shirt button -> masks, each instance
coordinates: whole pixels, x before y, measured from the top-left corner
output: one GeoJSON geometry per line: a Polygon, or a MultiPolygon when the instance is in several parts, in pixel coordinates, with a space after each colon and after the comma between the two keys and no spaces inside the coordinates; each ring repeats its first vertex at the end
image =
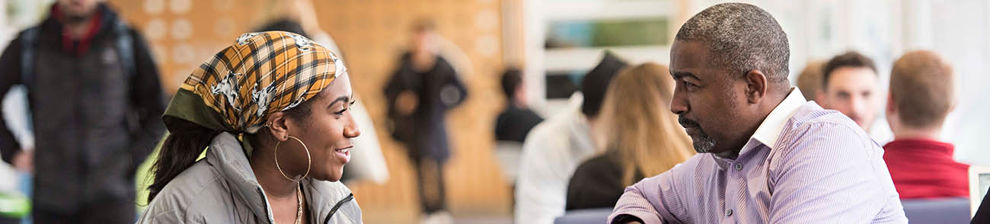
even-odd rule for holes
{"type": "Polygon", "coordinates": [[[737,171],[741,171],[743,167],[742,164],[738,163],[736,163],[734,167],[737,171]]]}
{"type": "Polygon", "coordinates": [[[728,209],[727,211],[726,209],[726,216],[731,216],[733,214],[733,210],[732,209],[728,209]]]}

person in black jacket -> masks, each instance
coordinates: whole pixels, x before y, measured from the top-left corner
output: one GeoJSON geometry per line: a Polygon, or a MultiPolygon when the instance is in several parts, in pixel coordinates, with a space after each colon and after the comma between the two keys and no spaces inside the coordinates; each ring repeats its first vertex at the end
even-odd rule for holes
{"type": "Polygon", "coordinates": [[[523,85],[523,78],[519,69],[513,68],[509,68],[503,74],[501,81],[502,88],[507,100],[507,104],[506,109],[499,114],[495,123],[495,136],[497,141],[514,141],[522,144],[530,130],[544,119],[528,108],[525,99],[525,89],[523,85]]]}
{"type": "Polygon", "coordinates": [[[152,151],[163,130],[159,117],[164,110],[163,97],[158,72],[149,47],[139,33],[124,23],[123,19],[104,3],[96,0],[69,1],[60,0],[51,7],[50,15],[41,24],[21,32],[0,57],[0,93],[6,93],[13,85],[24,85],[27,90],[36,145],[34,150],[23,150],[4,121],[0,118],[0,151],[4,161],[12,164],[20,170],[34,173],[33,197],[33,219],[35,223],[46,223],[71,221],[82,223],[133,223],[135,216],[135,169],[152,151]]]}
{"type": "Polygon", "coordinates": [[[463,102],[467,94],[466,90],[453,66],[443,57],[437,54],[433,46],[433,24],[425,21],[415,25],[412,49],[401,56],[398,67],[387,84],[385,90],[393,138],[405,145],[409,156],[416,168],[420,199],[423,211],[428,217],[446,211],[445,192],[443,182],[443,166],[451,155],[446,127],[445,116],[447,111],[463,102]]]}
{"type": "Polygon", "coordinates": [[[982,200],[974,216],[971,221],[972,224],[990,223],[990,194],[986,194],[982,200]]]}

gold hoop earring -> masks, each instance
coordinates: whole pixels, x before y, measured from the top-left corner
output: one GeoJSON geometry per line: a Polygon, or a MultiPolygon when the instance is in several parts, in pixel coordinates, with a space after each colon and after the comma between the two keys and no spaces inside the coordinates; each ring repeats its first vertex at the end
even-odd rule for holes
{"type": "Polygon", "coordinates": [[[278,159],[278,148],[281,142],[282,141],[277,141],[274,151],[275,156],[275,163],[278,170],[285,178],[289,180],[295,182],[300,182],[303,178],[307,177],[311,169],[312,159],[309,151],[307,146],[299,139],[295,137],[291,136],[287,136],[288,138],[293,139],[300,143],[304,148],[306,152],[308,160],[307,170],[306,170],[305,174],[298,178],[297,179],[291,178],[283,171],[279,164],[278,159]]]}

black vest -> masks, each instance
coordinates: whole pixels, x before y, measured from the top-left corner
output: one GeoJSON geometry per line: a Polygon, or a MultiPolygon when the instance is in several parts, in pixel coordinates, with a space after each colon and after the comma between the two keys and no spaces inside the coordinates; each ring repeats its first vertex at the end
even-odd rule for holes
{"type": "Polygon", "coordinates": [[[36,208],[54,212],[74,212],[87,203],[111,200],[133,200],[134,186],[128,121],[130,102],[129,76],[116,45],[118,35],[112,34],[115,29],[105,28],[93,38],[89,50],[79,56],[67,54],[61,50],[60,32],[43,28],[35,52],[34,75],[31,79],[29,93],[36,146],[35,155],[35,189],[33,194],[36,208]]]}

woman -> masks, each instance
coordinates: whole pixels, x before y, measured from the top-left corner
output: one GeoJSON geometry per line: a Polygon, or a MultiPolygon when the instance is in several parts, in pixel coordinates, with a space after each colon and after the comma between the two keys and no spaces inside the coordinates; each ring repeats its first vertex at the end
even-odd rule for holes
{"type": "Polygon", "coordinates": [[[154,183],[150,186],[149,207],[138,223],[361,223],[360,209],[349,190],[339,182],[344,166],[350,159],[351,139],[360,135],[348,110],[352,94],[346,68],[329,50],[297,34],[285,32],[247,33],[202,65],[184,82],[166,110],[163,120],[171,134],[165,140],[154,168],[154,183]],[[205,159],[195,161],[205,148],[205,159]]]}
{"type": "Polygon", "coordinates": [[[672,97],[674,84],[665,66],[653,63],[646,63],[620,72],[611,83],[606,94],[602,109],[603,129],[600,147],[605,149],[604,153],[586,161],[579,166],[572,177],[568,187],[566,209],[607,208],[614,206],[626,187],[645,177],[657,175],[688,159],[693,153],[690,139],[679,125],[668,107],[672,97]]]}

